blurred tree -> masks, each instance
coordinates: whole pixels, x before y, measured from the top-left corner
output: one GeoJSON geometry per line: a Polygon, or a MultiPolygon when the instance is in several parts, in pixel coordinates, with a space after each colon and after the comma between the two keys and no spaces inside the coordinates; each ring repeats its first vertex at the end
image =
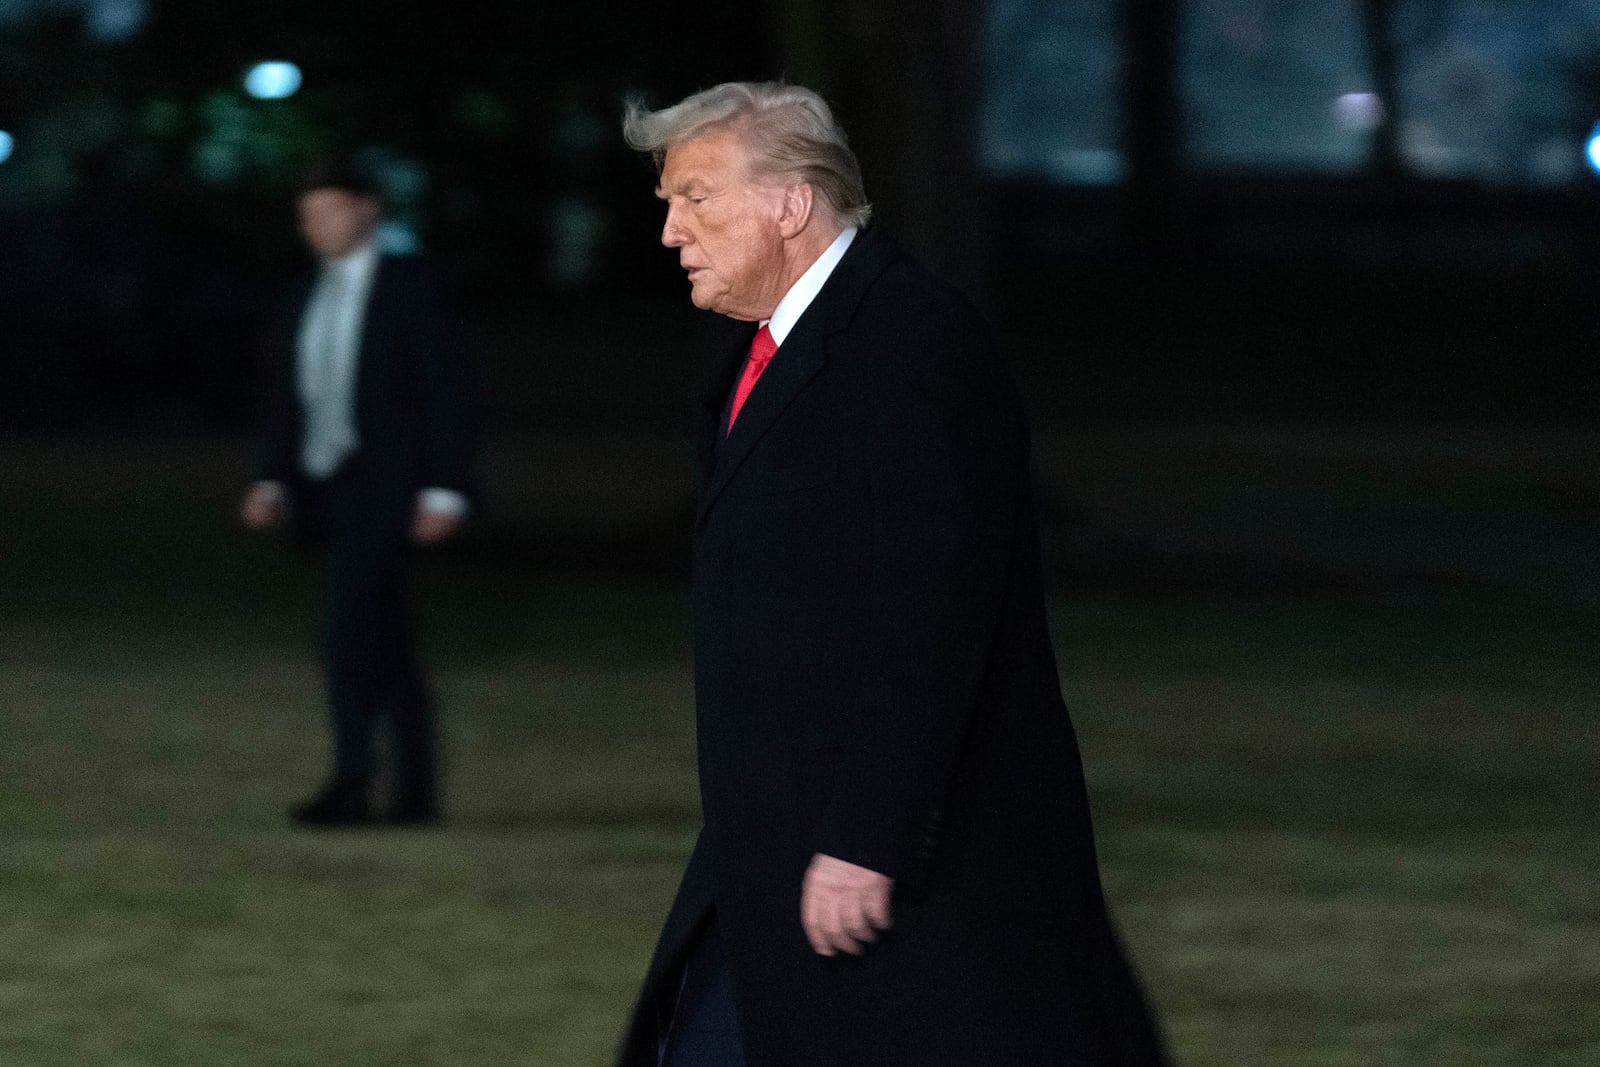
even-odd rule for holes
{"type": "Polygon", "coordinates": [[[821,92],[833,102],[861,160],[875,214],[906,249],[981,301],[986,287],[989,208],[977,170],[976,133],[984,4],[976,0],[887,0],[869,5],[837,0],[774,0],[768,10],[770,31],[777,42],[778,69],[785,77],[821,92]]]}
{"type": "Polygon", "coordinates": [[[1399,133],[1401,126],[1402,100],[1400,89],[1400,43],[1397,36],[1396,19],[1399,0],[1361,0],[1362,23],[1367,42],[1372,88],[1383,107],[1371,134],[1368,168],[1371,174],[1380,181],[1395,181],[1404,175],[1399,133]]]}
{"type": "Polygon", "coordinates": [[[1159,257],[1176,247],[1178,162],[1181,149],[1181,115],[1177,88],[1179,0],[1121,0],[1120,11],[1124,53],[1122,144],[1125,171],[1122,187],[1122,224],[1124,245],[1138,258],[1159,257]]]}

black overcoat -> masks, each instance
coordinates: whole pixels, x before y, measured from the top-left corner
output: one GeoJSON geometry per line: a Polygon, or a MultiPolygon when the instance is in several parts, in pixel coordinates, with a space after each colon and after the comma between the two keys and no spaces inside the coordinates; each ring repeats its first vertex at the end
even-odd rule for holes
{"type": "Polygon", "coordinates": [[[750,1067],[938,1067],[1151,1064],[1163,1061],[1157,1036],[1105,914],[1077,745],[1060,693],[1047,629],[1023,415],[987,328],[963,297],[914,265],[877,229],[863,230],[774,357],[724,440],[720,415],[755,326],[725,320],[712,340],[714,371],[700,413],[702,470],[693,564],[694,655],[703,827],[620,1054],[626,1067],[651,1067],[686,947],[713,909],[725,945],[750,1067]],[[861,957],[819,958],[807,945],[799,920],[802,873],[818,851],[894,876],[894,929],[861,957]]]}

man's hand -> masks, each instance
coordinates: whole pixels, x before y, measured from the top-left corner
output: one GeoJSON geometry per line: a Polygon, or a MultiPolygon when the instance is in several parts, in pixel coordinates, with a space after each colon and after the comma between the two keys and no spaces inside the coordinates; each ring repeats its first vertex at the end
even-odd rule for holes
{"type": "Polygon", "coordinates": [[[271,527],[282,521],[285,511],[282,488],[272,483],[257,483],[249,488],[242,500],[239,511],[240,517],[246,526],[253,529],[263,529],[271,527]]]}
{"type": "Polygon", "coordinates": [[[419,505],[415,513],[411,532],[413,540],[420,545],[427,546],[438,544],[453,535],[460,523],[460,517],[454,513],[430,509],[419,505]]]}
{"type": "Polygon", "coordinates": [[[811,947],[820,955],[831,957],[840,952],[858,955],[877,939],[879,931],[888,930],[892,926],[890,904],[893,880],[885,875],[818,852],[804,875],[801,899],[801,922],[811,947]]]}

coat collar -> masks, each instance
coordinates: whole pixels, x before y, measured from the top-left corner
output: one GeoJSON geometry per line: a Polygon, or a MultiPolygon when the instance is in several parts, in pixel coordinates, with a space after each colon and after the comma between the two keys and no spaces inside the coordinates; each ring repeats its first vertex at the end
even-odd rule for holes
{"type": "Polygon", "coordinates": [[[702,401],[699,439],[703,484],[698,517],[703,517],[754,447],[827,360],[825,338],[846,328],[869,287],[900,253],[892,241],[875,227],[861,230],[808,309],[803,313],[748,397],[729,435],[719,442],[724,401],[743,362],[757,327],[752,323],[737,323],[718,333],[709,344],[714,364],[702,401]]]}

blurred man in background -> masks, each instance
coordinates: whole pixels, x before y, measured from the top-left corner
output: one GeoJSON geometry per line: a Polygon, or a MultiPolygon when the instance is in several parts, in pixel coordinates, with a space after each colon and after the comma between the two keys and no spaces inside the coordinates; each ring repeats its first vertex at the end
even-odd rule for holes
{"type": "Polygon", "coordinates": [[[252,529],[291,520],[299,540],[325,548],[327,560],[325,664],[335,763],[324,789],[290,812],[296,822],[310,826],[362,825],[376,821],[372,803],[377,725],[386,721],[393,737],[393,801],[384,814],[394,824],[428,824],[440,818],[437,743],[431,698],[418,657],[409,596],[409,566],[413,545],[435,545],[454,534],[468,507],[467,399],[453,321],[442,308],[437,285],[420,259],[385,255],[374,240],[382,211],[378,191],[370,176],[349,162],[321,166],[303,181],[297,203],[301,233],[319,269],[296,284],[268,336],[269,356],[279,372],[270,428],[240,514],[252,529]]]}
{"type": "Polygon", "coordinates": [[[824,101],[801,87],[730,82],[655,113],[632,107],[624,125],[629,144],[655,156],[666,214],[662,243],[676,250],[697,306],[717,313],[710,337],[711,373],[699,419],[702,473],[693,576],[697,734],[704,824],[620,1055],[626,1067],[1071,1067],[1144,1067],[1165,1061],[1161,1042],[1105,912],[1078,749],[1057,683],[1031,498],[1027,434],[1014,389],[987,327],[964,298],[908,260],[870,218],[857,163],[824,101]]]}

